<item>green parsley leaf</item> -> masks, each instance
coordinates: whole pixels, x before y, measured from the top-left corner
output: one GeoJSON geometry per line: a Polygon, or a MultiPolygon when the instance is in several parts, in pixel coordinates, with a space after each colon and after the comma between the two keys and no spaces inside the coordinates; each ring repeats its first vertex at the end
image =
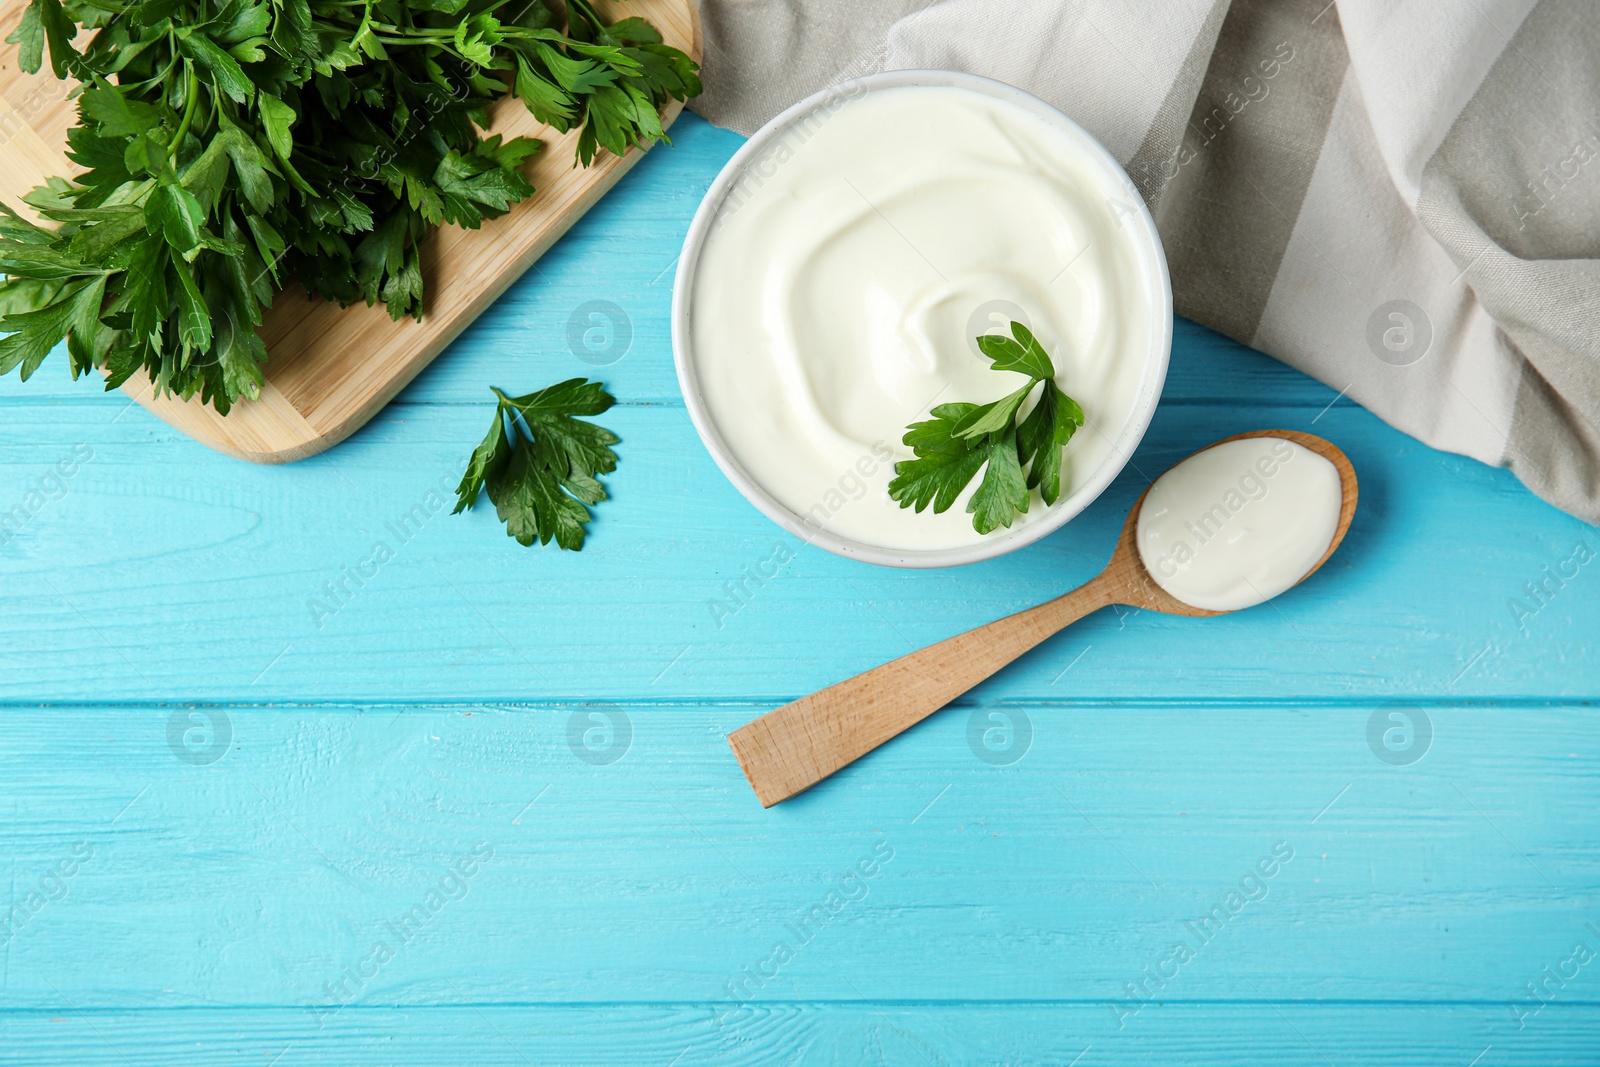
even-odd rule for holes
{"type": "Polygon", "coordinates": [[[1053,380],[1047,380],[1035,406],[1017,429],[1018,460],[1029,467],[1027,488],[1038,488],[1045,505],[1053,505],[1059,497],[1063,447],[1084,423],[1084,414],[1078,403],[1062,392],[1053,380]]]}
{"type": "Polygon", "coordinates": [[[270,93],[262,92],[258,98],[258,106],[268,142],[279,159],[287,161],[291,158],[293,147],[291,128],[297,117],[293,108],[270,93]]]}
{"type": "Polygon", "coordinates": [[[1085,421],[1082,408],[1055,385],[1053,361],[1025,325],[1013,321],[1010,338],[984,335],[976,339],[994,369],[1028,374],[1028,384],[990,404],[952,403],[933,408],[931,420],[911,424],[902,442],[912,448],[914,459],[898,462],[888,489],[892,499],[920,513],[931,504],[935,513],[944,513],[982,469],[984,476],[966,506],[980,535],[1011,526],[1015,515],[1029,511],[1031,490],[1037,488],[1045,505],[1054,504],[1061,494],[1062,449],[1085,421]],[[1018,411],[1042,382],[1036,403],[1018,425],[1018,411]]]}
{"type": "Polygon", "coordinates": [[[1008,429],[987,442],[980,451],[985,461],[985,475],[969,503],[967,510],[973,517],[974,528],[982,535],[1001,527],[1010,528],[1015,514],[1028,512],[1029,492],[1017,455],[1016,430],[1008,429]]]}
{"type": "Polygon", "coordinates": [[[484,218],[504,214],[511,206],[533,192],[533,188],[515,167],[542,147],[542,143],[528,138],[516,138],[502,145],[497,134],[482,142],[466,155],[453,151],[445,155],[434,172],[433,179],[441,195],[443,219],[465,228],[478,228],[484,218]]]}
{"type": "Polygon", "coordinates": [[[178,39],[179,51],[199,65],[208,74],[213,84],[236,103],[245,104],[254,94],[254,85],[234,58],[205,33],[194,32],[180,35],[178,39]]]}
{"type": "Polygon", "coordinates": [[[1011,328],[1014,338],[1006,338],[995,335],[984,335],[977,338],[977,343],[981,352],[992,361],[992,369],[1022,373],[1035,380],[1054,378],[1055,372],[1051,360],[1026,326],[1019,322],[1012,321],[1011,328]]]}
{"type": "Polygon", "coordinates": [[[42,18],[42,5],[30,5],[24,12],[20,25],[6,38],[7,43],[19,44],[19,65],[26,72],[37,73],[42,65],[45,41],[45,33],[42,18]]]}
{"type": "Polygon", "coordinates": [[[80,99],[83,114],[98,124],[100,135],[108,137],[139,136],[161,123],[161,110],[154,105],[131,99],[108,84],[101,87],[86,89],[80,99]]]}
{"type": "Polygon", "coordinates": [[[506,432],[506,418],[503,405],[496,408],[495,419],[488,434],[475,450],[469,461],[468,468],[456,490],[458,499],[452,513],[457,514],[475,506],[488,477],[499,473],[511,455],[511,441],[506,432]]]}
{"type": "Polygon", "coordinates": [[[956,422],[950,431],[957,437],[972,439],[1001,432],[1013,426],[1018,409],[1031,391],[1036,381],[1030,382],[998,401],[978,407],[956,422]]]}
{"type": "Polygon", "coordinates": [[[910,506],[920,513],[931,503],[936,514],[945,512],[981,467],[985,458],[981,449],[961,438],[954,431],[956,425],[979,409],[978,404],[952,403],[934,407],[931,420],[911,424],[902,441],[913,449],[916,459],[896,463],[896,476],[889,484],[889,494],[904,507],[910,506]]]}
{"type": "Polygon", "coordinates": [[[512,397],[495,388],[498,401],[492,426],[472,455],[457,491],[456,513],[474,507],[484,489],[510,534],[524,546],[555,541],[560,549],[581,550],[591,516],[588,508],[608,498],[597,475],[614,471],[618,459],[610,447],[620,439],[607,429],[577,417],[604,413],[614,402],[601,383],[573,378],[530,394],[512,397]]]}
{"type": "Polygon", "coordinates": [[[199,246],[201,229],[205,219],[205,211],[192,193],[175,184],[161,185],[147,202],[145,212],[147,230],[152,234],[161,233],[171,247],[180,252],[187,252],[199,246]]]}

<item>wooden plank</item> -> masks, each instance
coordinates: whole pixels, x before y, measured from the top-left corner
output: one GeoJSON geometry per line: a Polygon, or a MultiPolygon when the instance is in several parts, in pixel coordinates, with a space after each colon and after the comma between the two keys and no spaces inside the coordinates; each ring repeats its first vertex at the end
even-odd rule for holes
{"type": "MultiPolygon", "coordinates": [[[[0,720],[0,845],[14,902],[52,894],[15,926],[3,949],[5,1005],[12,1009],[480,1004],[691,1003],[726,1013],[786,1000],[935,1002],[1068,1000],[1097,1005],[1112,1033],[1129,984],[1164,969],[1161,1001],[1444,1000],[1491,1004],[1510,1027],[1510,1005],[1583,940],[1600,952],[1600,858],[1593,848],[1593,813],[1600,798],[1600,722],[1583,706],[1408,706],[1407,715],[1432,725],[1426,752],[1412,764],[1382,761],[1368,745],[1369,705],[1280,708],[1268,700],[1204,707],[1140,704],[1079,708],[984,704],[943,713],[782,807],[760,809],[722,739],[752,711],[740,705],[7,708],[0,720]],[[1031,727],[1022,755],[971,738],[997,711],[1031,727]],[[48,880],[60,861],[89,854],[59,886],[48,880]],[[1182,940],[1195,957],[1175,970],[1162,962],[1182,940]]],[[[1550,1000],[1596,999],[1598,974],[1585,968],[1550,1000]]]]}
{"type": "MultiPolygon", "coordinates": [[[[358,305],[343,309],[327,301],[310,301],[294,284],[278,295],[260,330],[270,354],[260,401],[239,403],[225,419],[200,402],[155,395],[149,379],[130,380],[124,392],[162,419],[211,448],[252,462],[279,463],[303,458],[339,442],[370,419],[614,185],[643,154],[635,148],[620,158],[604,153],[587,169],[572,166],[579,130],[560,135],[535,119],[519,101],[507,98],[491,109],[490,133],[539,138],[546,148],[523,167],[537,194],[475,231],[442,226],[427,237],[422,252],[428,292],[424,320],[393,322],[383,308],[358,305]]],[[[17,206],[22,194],[51,175],[74,173],[63,152],[71,112],[60,105],[61,85],[47,69],[29,76],[16,65],[17,45],[0,46],[0,134],[7,136],[0,159],[0,197],[17,206]]],[[[701,43],[697,7],[686,0],[638,0],[625,11],[648,19],[669,43],[699,59],[701,43]]],[[[0,25],[15,26],[27,0],[0,0],[0,25]]],[[[661,116],[669,126],[683,106],[672,101],[661,116]]],[[[600,10],[619,18],[604,2],[600,10]]]]}
{"type": "Polygon", "coordinates": [[[522,548],[506,537],[490,511],[448,517],[444,496],[486,426],[489,406],[409,405],[378,419],[337,453],[283,472],[237,464],[190,445],[168,428],[111,402],[72,415],[45,404],[12,407],[0,456],[0,517],[22,508],[18,531],[0,546],[0,701],[253,700],[748,699],[778,705],[960,631],[1040,602],[1085,580],[1102,567],[1143,478],[1218,437],[1253,426],[1312,430],[1345,447],[1362,479],[1363,501],[1340,553],[1313,578],[1271,605],[1206,621],[1101,612],[1071,627],[976,691],[984,700],[1265,699],[1600,696],[1600,663],[1584,649],[1600,627],[1599,564],[1587,563],[1558,590],[1551,577],[1581,541],[1600,549],[1593,529],[1535,500],[1509,473],[1425,448],[1356,408],[1163,406],[1131,467],[1096,505],[1054,536],[998,561],[952,570],[905,575],[849,562],[797,543],[752,509],[717,472],[679,407],[614,408],[603,421],[622,435],[621,464],[582,554],[522,548]],[[50,470],[80,443],[94,453],[58,491],[50,470]],[[1508,606],[1541,581],[1554,593],[1520,620],[1508,606]],[[394,556],[371,572],[378,541],[394,556]]]}
{"type": "Polygon", "coordinates": [[[703,1004],[599,1005],[570,1008],[459,1005],[422,1009],[348,1010],[318,1030],[307,1014],[293,1009],[73,1012],[0,1015],[0,1064],[60,1063],[166,1067],[171,1064],[378,1067],[471,1063],[488,1067],[577,1067],[618,1064],[669,1067],[866,1064],[919,1067],[977,1064],[1222,1067],[1247,1062],[1296,1067],[1465,1067],[1480,1054],[1479,1067],[1562,1067],[1592,1064],[1600,1032],[1593,1003],[1552,1004],[1529,1031],[1507,1033],[1503,1006],[1472,1004],[1166,1004],[1136,1031],[1101,1033],[1100,1006],[1065,1004],[991,1004],[925,1005],[867,1001],[859,1004],[799,1003],[770,1007],[736,1040],[713,1032],[703,1004]]]}
{"type": "Polygon", "coordinates": [[[594,1064],[666,1067],[760,1064],[870,1064],[947,1067],[953,1064],[1191,1065],[1205,1067],[1255,1062],[1293,1067],[1416,1067],[1473,1062],[1501,1067],[1556,1067],[1592,1064],[1600,1038],[1592,1001],[1553,1005],[1525,1033],[1508,1029],[1502,1005],[1167,1005],[1136,1029],[1105,1033],[1096,1005],[911,1005],[866,1001],[852,1005],[795,1005],[769,1009],[737,1036],[715,1032],[703,1005],[598,1005],[573,1008],[474,1006],[348,1011],[319,1029],[295,1009],[193,1009],[189,1011],[86,1011],[0,1016],[0,1064],[116,1064],[120,1067],[230,1064],[337,1064],[341,1067],[456,1064],[569,1067],[594,1064]]]}

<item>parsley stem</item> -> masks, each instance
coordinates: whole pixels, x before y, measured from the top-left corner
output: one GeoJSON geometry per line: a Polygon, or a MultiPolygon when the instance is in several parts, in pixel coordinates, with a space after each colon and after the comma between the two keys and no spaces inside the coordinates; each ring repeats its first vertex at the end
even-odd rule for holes
{"type": "Polygon", "coordinates": [[[187,76],[185,93],[187,98],[183,115],[168,150],[168,158],[175,158],[194,118],[199,94],[199,83],[193,64],[186,61],[185,65],[187,76]]]}
{"type": "Polygon", "coordinates": [[[452,38],[456,35],[454,29],[432,29],[420,27],[403,27],[388,23],[373,20],[368,23],[369,28],[375,31],[404,35],[408,38],[416,39],[437,38],[452,38]]]}

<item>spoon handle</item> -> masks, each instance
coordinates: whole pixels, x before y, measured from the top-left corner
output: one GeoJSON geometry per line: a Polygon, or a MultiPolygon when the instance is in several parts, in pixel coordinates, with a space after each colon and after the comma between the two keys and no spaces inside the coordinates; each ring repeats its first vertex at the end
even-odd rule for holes
{"type": "Polygon", "coordinates": [[[1122,590],[1110,569],[1061,597],[931,645],[769,712],[727,735],[731,747],[763,807],[769,807],[802,791],[914,725],[1077,619],[1116,601],[1122,590]]]}

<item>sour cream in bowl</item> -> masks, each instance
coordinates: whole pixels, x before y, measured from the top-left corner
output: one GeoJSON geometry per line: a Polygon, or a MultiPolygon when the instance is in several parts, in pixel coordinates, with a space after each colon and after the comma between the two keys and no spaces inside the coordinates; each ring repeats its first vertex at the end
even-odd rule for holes
{"type": "Polygon", "coordinates": [[[840,555],[895,567],[940,567],[992,558],[1037,540],[1075,517],[1117,476],[1147,428],[1165,379],[1173,327],[1170,281],[1156,228],[1131,180],[1105,148],[1059,111],[1014,87],[971,75],[939,71],[895,71],[842,83],[795,105],[752,136],[717,177],[691,224],[677,271],[673,304],[673,356],[688,412],[712,456],[731,481],[758,509],[799,537],[840,555]],[[1012,320],[1024,322],[1050,355],[1059,388],[1080,404],[1086,419],[1064,450],[1059,499],[1047,507],[1036,488],[1010,526],[979,534],[966,508],[981,472],[943,514],[904,508],[888,494],[896,463],[912,459],[905,429],[945,403],[990,403],[1028,383],[1023,373],[995,370],[977,348],[977,334],[1006,333],[1012,320]]]}

